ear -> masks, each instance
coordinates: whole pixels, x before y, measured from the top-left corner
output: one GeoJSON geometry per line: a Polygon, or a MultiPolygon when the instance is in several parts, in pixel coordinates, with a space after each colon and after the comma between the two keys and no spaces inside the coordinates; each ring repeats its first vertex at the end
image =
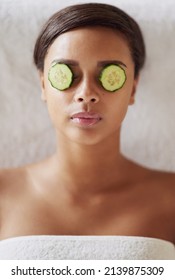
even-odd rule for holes
{"type": "Polygon", "coordinates": [[[139,80],[139,76],[137,76],[134,81],[132,90],[130,98],[129,105],[133,105],[135,102],[135,96],[137,87],[139,80]]]}
{"type": "Polygon", "coordinates": [[[44,76],[44,75],[43,71],[39,71],[39,75],[41,88],[41,101],[42,99],[45,103],[47,101],[45,89],[44,76]]]}

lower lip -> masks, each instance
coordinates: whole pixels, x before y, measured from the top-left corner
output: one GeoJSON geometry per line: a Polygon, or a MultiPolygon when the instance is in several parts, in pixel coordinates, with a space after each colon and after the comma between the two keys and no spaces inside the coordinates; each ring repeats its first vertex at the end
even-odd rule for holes
{"type": "Polygon", "coordinates": [[[80,126],[87,127],[92,126],[98,123],[101,119],[100,118],[96,119],[98,118],[73,118],[70,120],[76,124],[78,124],[80,126]]]}

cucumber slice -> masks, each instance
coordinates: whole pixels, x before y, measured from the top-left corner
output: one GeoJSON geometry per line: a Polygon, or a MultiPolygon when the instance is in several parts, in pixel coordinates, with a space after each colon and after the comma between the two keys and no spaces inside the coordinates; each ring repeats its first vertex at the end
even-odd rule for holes
{"type": "Polygon", "coordinates": [[[99,79],[104,89],[110,92],[113,92],[122,88],[126,80],[126,77],[125,70],[118,65],[112,64],[106,66],[105,67],[102,71],[100,76],[99,79]]]}
{"type": "Polygon", "coordinates": [[[61,63],[57,63],[53,65],[52,65],[50,69],[48,74],[48,78],[52,86],[53,87],[61,91],[68,89],[71,85],[73,81],[73,73],[69,66],[65,64],[61,63]]]}

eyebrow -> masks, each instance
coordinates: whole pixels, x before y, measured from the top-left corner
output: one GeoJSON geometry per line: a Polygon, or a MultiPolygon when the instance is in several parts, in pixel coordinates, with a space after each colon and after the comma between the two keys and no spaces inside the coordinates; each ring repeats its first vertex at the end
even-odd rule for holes
{"type": "Polygon", "coordinates": [[[71,66],[78,66],[79,64],[77,61],[69,59],[65,59],[61,58],[60,59],[56,59],[52,61],[52,65],[54,63],[67,64],[71,66]]]}
{"type": "MultiPolygon", "coordinates": [[[[112,64],[121,65],[127,68],[126,63],[125,65],[122,61],[118,60],[104,60],[106,61],[101,61],[97,62],[97,66],[100,67],[101,67],[112,64]]],[[[78,61],[73,60],[69,59],[65,59],[61,58],[59,59],[54,59],[52,62],[52,64],[55,63],[67,64],[71,66],[79,66],[79,65],[78,61]]]]}
{"type": "Polygon", "coordinates": [[[97,64],[98,67],[101,67],[112,64],[121,65],[127,68],[126,63],[125,65],[122,61],[116,60],[108,60],[104,61],[99,61],[97,64]]]}

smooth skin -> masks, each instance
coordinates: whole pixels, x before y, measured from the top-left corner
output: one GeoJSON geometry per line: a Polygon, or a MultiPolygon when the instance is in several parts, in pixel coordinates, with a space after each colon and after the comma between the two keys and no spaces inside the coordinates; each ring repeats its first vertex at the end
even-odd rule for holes
{"type": "Polygon", "coordinates": [[[152,170],[139,165],[125,158],[120,152],[120,128],[129,106],[134,103],[138,79],[134,79],[134,64],[127,43],[122,35],[108,28],[102,27],[93,27],[77,29],[63,34],[56,39],[49,49],[45,59],[44,72],[40,72],[42,99],[46,102],[51,120],[56,130],[57,149],[54,155],[41,162],[14,169],[2,170],[0,174],[0,209],[1,213],[0,228],[0,235],[1,239],[17,236],[34,235],[114,235],[144,236],[163,239],[175,243],[175,174],[171,173],[152,170]],[[100,84],[98,78],[99,74],[105,63],[116,60],[120,62],[125,70],[127,78],[126,82],[122,88],[114,93],[110,93],[104,90],[100,84]],[[62,92],[52,87],[48,79],[48,72],[54,60],[68,60],[75,74],[76,78],[71,87],[67,90],[62,92]],[[101,116],[101,120],[93,125],[84,127],[72,121],[72,113],[83,112],[95,112],[101,116]]]}

